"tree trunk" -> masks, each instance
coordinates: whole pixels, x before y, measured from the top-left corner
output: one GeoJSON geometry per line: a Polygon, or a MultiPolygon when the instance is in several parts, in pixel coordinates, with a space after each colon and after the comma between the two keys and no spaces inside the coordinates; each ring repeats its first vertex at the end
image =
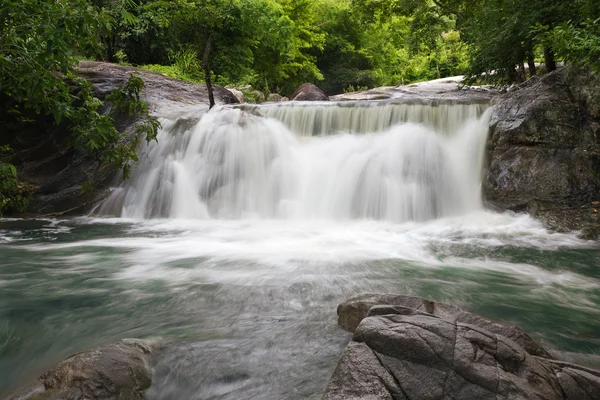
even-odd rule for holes
{"type": "Polygon", "coordinates": [[[534,58],[532,53],[529,53],[527,63],[528,61],[529,73],[530,77],[532,77],[536,75],[536,67],[534,58]]]}
{"type": "Polygon", "coordinates": [[[524,63],[522,60],[518,65],[519,71],[518,75],[519,83],[522,82],[523,82],[527,79],[526,74],[524,63]]]}
{"type": "Polygon", "coordinates": [[[526,44],[526,48],[527,60],[529,71],[529,76],[532,77],[536,75],[536,66],[535,64],[533,44],[532,40],[528,40],[526,44]]]}
{"type": "Polygon", "coordinates": [[[552,49],[548,47],[544,47],[544,56],[545,60],[546,70],[547,73],[556,70],[556,63],[552,49]]]}
{"type": "Polygon", "coordinates": [[[209,97],[209,109],[211,109],[215,104],[212,85],[211,82],[210,74],[209,57],[212,50],[213,34],[211,33],[208,37],[206,43],[203,56],[203,66],[205,77],[205,82],[207,89],[209,97]]]}

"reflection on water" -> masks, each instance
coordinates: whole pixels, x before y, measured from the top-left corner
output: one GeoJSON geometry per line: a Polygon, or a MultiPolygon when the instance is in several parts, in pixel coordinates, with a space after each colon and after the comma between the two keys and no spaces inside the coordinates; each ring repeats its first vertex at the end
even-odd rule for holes
{"type": "Polygon", "coordinates": [[[165,220],[141,221],[112,219],[30,220],[0,220],[0,394],[33,377],[71,353],[126,337],[170,337],[174,343],[155,359],[154,383],[146,397],[153,399],[289,399],[320,398],[328,378],[349,335],[336,326],[336,304],[361,292],[390,292],[425,296],[466,307],[487,317],[508,320],[566,352],[600,353],[600,252],[594,243],[579,240],[572,234],[552,234],[527,216],[478,212],[457,218],[447,218],[428,222],[395,224],[381,221],[198,220],[165,220]]]}

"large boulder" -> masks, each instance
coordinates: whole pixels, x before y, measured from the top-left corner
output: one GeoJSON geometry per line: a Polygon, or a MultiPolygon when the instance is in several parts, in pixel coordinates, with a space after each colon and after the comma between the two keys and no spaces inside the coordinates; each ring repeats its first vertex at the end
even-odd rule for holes
{"type": "Polygon", "coordinates": [[[294,92],[290,98],[290,101],[329,101],[329,97],[320,89],[315,85],[311,83],[304,83],[294,92]]]}
{"type": "Polygon", "coordinates": [[[375,294],[365,293],[352,298],[339,305],[337,311],[339,325],[350,332],[354,332],[362,320],[369,315],[400,314],[406,312],[410,313],[414,310],[424,312],[451,322],[463,323],[478,326],[496,334],[504,336],[516,342],[528,352],[533,355],[551,358],[550,354],[538,343],[520,329],[512,325],[490,320],[452,305],[447,304],[412,296],[392,294],[375,294]]]}
{"type": "Polygon", "coordinates": [[[554,229],[579,229],[587,224],[597,224],[599,220],[589,204],[600,199],[600,79],[586,71],[563,68],[540,78],[534,78],[501,97],[495,106],[491,119],[491,130],[488,145],[488,158],[487,169],[483,182],[484,195],[489,205],[503,210],[526,211],[547,221],[554,229]]]}
{"type": "Polygon", "coordinates": [[[151,384],[150,358],[153,352],[160,347],[160,341],[150,341],[131,339],[124,339],[116,343],[73,355],[42,375],[36,382],[19,390],[9,397],[10,400],[32,400],[37,399],[52,400],[56,399],[125,400],[143,400],[143,393],[151,384]]]}
{"type": "MultiPolygon", "coordinates": [[[[488,328],[495,329],[488,320],[473,318],[471,313],[457,313],[455,307],[408,296],[377,297],[370,295],[363,298],[364,303],[359,299],[352,300],[353,306],[340,306],[340,315],[348,313],[348,326],[352,327],[362,310],[369,309],[354,332],[352,342],[346,347],[324,394],[323,400],[362,399],[402,399],[437,400],[506,399],[585,400],[600,399],[600,372],[571,364],[533,355],[512,339],[478,325],[481,321],[488,328]],[[393,304],[386,304],[385,300],[391,300],[393,304]],[[471,322],[458,322],[463,318],[471,322]],[[373,304],[377,300],[385,303],[373,304]]],[[[507,325],[499,324],[499,331],[505,331],[507,325]]]]}

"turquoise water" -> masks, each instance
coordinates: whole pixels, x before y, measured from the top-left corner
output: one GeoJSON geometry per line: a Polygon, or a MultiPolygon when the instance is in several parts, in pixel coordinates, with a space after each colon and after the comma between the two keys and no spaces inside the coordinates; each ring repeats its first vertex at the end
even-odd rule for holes
{"type": "MultiPolygon", "coordinates": [[[[423,223],[398,224],[370,221],[336,221],[216,220],[196,221],[174,220],[137,221],[120,219],[0,220],[0,397],[72,353],[124,338],[166,337],[174,343],[155,358],[153,387],[146,394],[149,399],[283,399],[320,398],[349,334],[337,327],[335,310],[338,303],[361,292],[384,292],[424,296],[455,304],[494,319],[511,322],[570,357],[600,354],[600,250],[597,243],[578,240],[574,234],[552,234],[527,216],[482,212],[423,223]]],[[[591,366],[599,359],[587,357],[583,360],[591,366]]]]}

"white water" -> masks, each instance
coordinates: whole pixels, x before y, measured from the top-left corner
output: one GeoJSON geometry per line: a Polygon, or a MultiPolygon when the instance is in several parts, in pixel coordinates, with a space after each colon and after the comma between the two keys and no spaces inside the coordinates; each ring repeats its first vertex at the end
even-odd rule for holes
{"type": "Polygon", "coordinates": [[[130,181],[115,191],[99,210],[100,214],[132,218],[253,219],[333,219],[337,220],[372,219],[395,222],[422,221],[472,212],[481,209],[481,173],[489,116],[483,105],[429,105],[378,103],[359,103],[344,105],[315,105],[251,107],[250,113],[239,108],[218,108],[208,113],[192,128],[181,132],[181,121],[165,120],[157,142],[150,145],[130,181]]]}

